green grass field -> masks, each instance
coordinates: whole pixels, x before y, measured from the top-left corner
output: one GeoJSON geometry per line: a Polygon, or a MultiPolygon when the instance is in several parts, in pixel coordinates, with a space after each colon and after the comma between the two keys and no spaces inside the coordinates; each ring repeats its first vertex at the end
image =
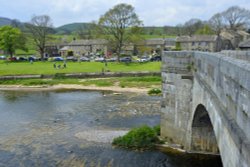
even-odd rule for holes
{"type": "MultiPolygon", "coordinates": [[[[28,62],[15,62],[7,63],[4,61],[0,61],[0,76],[9,75],[15,75],[36,74],[42,74],[47,75],[45,74],[67,73],[73,73],[94,72],[102,72],[102,69],[108,70],[112,72],[120,72],[141,71],[160,71],[161,66],[161,62],[157,62],[137,63],[131,63],[127,64],[123,63],[111,62],[108,63],[107,67],[105,67],[105,64],[100,62],[68,62],[67,64],[67,68],[63,69],[54,69],[53,66],[54,62],[33,62],[35,63],[31,64],[28,62]]],[[[57,66],[59,64],[63,65],[63,62],[56,62],[57,66]]]]}
{"type": "Polygon", "coordinates": [[[146,76],[142,77],[119,77],[109,78],[89,79],[73,79],[69,78],[63,79],[28,79],[8,80],[0,80],[0,85],[19,85],[32,86],[43,85],[47,85],[52,86],[50,85],[65,84],[74,84],[86,86],[93,85],[100,87],[118,86],[124,88],[128,87],[151,88],[160,88],[161,86],[161,77],[159,76],[146,76]]]}

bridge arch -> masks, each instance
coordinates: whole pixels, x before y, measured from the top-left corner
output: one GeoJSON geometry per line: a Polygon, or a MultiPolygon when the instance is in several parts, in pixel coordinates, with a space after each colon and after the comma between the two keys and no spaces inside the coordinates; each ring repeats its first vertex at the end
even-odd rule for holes
{"type": "Polygon", "coordinates": [[[219,150],[218,148],[217,141],[214,130],[213,126],[210,119],[209,113],[204,105],[200,104],[198,104],[194,112],[194,114],[191,127],[191,151],[198,152],[205,152],[215,154],[219,154],[219,150]]]}

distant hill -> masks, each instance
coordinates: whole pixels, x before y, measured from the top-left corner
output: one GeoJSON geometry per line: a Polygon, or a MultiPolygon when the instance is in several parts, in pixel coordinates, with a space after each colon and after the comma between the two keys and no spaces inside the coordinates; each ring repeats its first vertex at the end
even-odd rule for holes
{"type": "Polygon", "coordinates": [[[56,33],[59,34],[71,34],[71,33],[79,31],[79,29],[86,30],[87,30],[90,25],[91,27],[91,23],[70,23],[72,24],[68,24],[55,28],[56,33]]]}
{"type": "Polygon", "coordinates": [[[12,20],[8,18],[0,17],[0,26],[9,25],[11,24],[12,20]]]}
{"type": "MultiPolygon", "coordinates": [[[[66,24],[59,27],[53,28],[50,31],[50,33],[55,34],[64,35],[68,35],[73,34],[79,31],[79,30],[83,32],[85,31],[86,32],[92,25],[92,23],[69,23],[71,24],[66,24]]],[[[148,35],[159,35],[157,36],[166,35],[171,35],[175,36],[179,33],[177,28],[172,26],[157,27],[151,26],[153,27],[143,27],[143,34],[148,35]]],[[[0,17],[0,26],[9,25],[11,25],[13,21],[17,21],[16,24],[18,24],[18,27],[22,29],[23,31],[27,31],[25,28],[24,23],[18,21],[18,20],[6,18],[4,17],[0,17]]]]}

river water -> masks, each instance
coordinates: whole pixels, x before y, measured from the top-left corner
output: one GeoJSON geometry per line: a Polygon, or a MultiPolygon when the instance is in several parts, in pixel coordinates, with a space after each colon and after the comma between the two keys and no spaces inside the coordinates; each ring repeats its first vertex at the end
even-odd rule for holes
{"type": "Polygon", "coordinates": [[[0,167],[57,167],[72,167],[70,166],[79,167],[99,167],[159,167],[207,167],[205,166],[221,167],[220,158],[216,157],[205,157],[167,154],[159,151],[144,151],[146,152],[132,151],[113,147],[110,143],[113,137],[126,133],[129,128],[145,125],[154,126],[160,124],[160,97],[149,96],[140,94],[130,93],[115,94],[111,92],[91,91],[70,91],[63,90],[61,91],[0,91],[0,167]]]}

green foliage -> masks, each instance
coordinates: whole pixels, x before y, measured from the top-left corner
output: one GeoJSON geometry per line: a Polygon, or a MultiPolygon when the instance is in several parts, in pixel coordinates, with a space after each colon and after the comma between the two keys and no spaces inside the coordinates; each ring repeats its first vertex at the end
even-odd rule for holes
{"type": "Polygon", "coordinates": [[[122,48],[126,42],[127,43],[128,43],[132,41],[132,39],[137,40],[136,36],[139,35],[139,28],[142,24],[142,21],[139,20],[139,18],[135,12],[134,7],[128,4],[122,3],[115,6],[100,17],[98,24],[98,27],[99,33],[105,35],[106,39],[108,40],[110,45],[116,52],[119,58],[122,48]]]}
{"type": "Polygon", "coordinates": [[[161,83],[161,77],[159,76],[145,76],[143,77],[124,77],[120,78],[120,87],[146,87],[151,88],[153,86],[159,86],[161,83]]]}
{"type": "Polygon", "coordinates": [[[0,48],[8,53],[12,57],[15,52],[16,49],[21,49],[26,50],[25,44],[26,40],[22,33],[18,28],[14,28],[10,26],[4,26],[0,28],[0,48]]]}
{"type": "Polygon", "coordinates": [[[153,129],[158,136],[160,136],[160,132],[161,130],[160,125],[157,125],[153,127],[153,129]]]}
{"type": "Polygon", "coordinates": [[[139,149],[149,149],[154,148],[155,143],[159,143],[159,138],[158,140],[157,135],[154,129],[153,129],[148,126],[145,125],[138,128],[135,128],[130,131],[125,135],[121,137],[115,138],[112,143],[114,145],[126,148],[139,149]]]}
{"type": "Polygon", "coordinates": [[[182,49],[181,50],[181,46],[180,42],[176,42],[176,46],[175,50],[177,51],[181,51],[182,49]]]}
{"type": "Polygon", "coordinates": [[[197,30],[195,34],[202,35],[213,35],[214,33],[210,26],[206,24],[207,25],[205,25],[201,28],[197,30]]]}
{"type": "Polygon", "coordinates": [[[156,95],[161,94],[161,90],[157,88],[152,88],[154,89],[150,89],[148,92],[149,95],[156,95]]]}
{"type": "Polygon", "coordinates": [[[67,56],[73,56],[74,55],[73,51],[68,51],[67,54],[67,56]]]}

